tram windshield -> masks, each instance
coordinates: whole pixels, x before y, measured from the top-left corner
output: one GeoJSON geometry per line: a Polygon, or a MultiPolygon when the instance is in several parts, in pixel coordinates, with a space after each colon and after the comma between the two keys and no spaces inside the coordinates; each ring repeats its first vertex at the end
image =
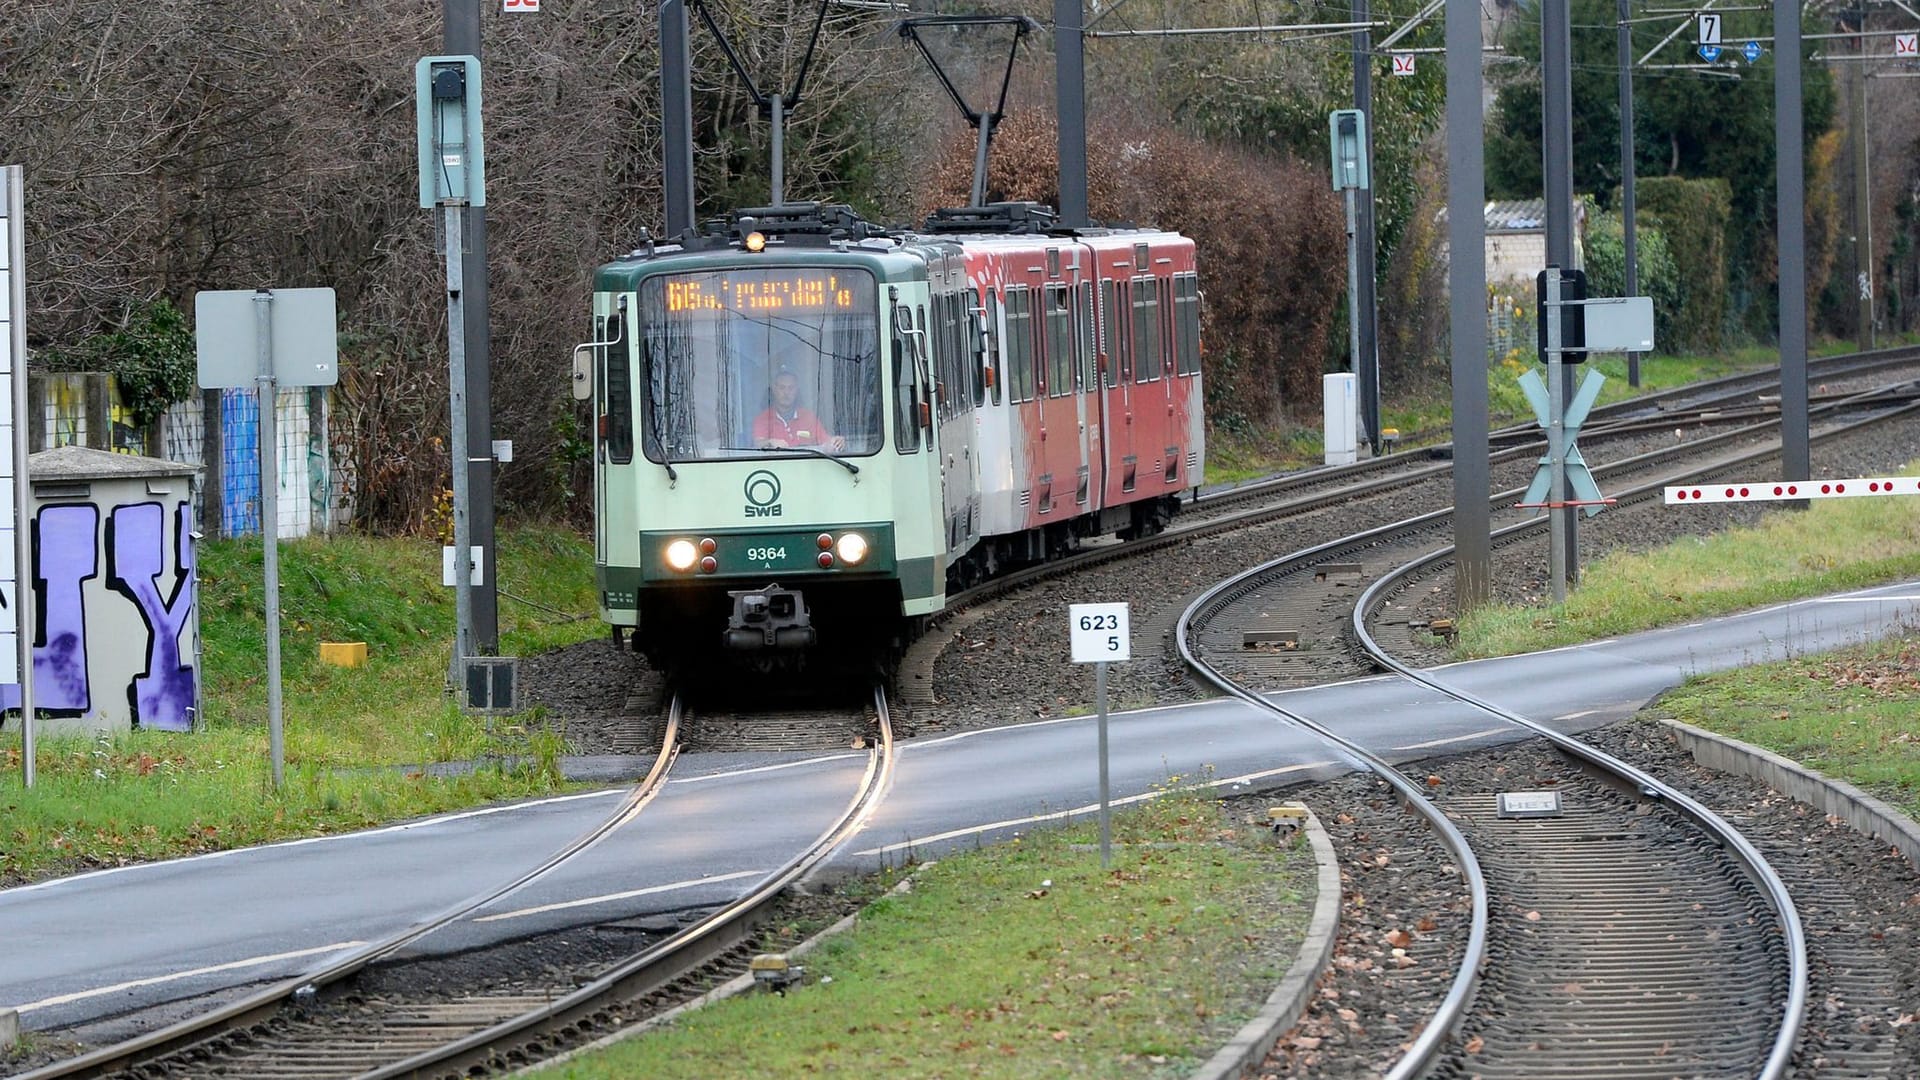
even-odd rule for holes
{"type": "Polygon", "coordinates": [[[788,266],[660,275],[645,280],[640,289],[644,451],[650,460],[676,462],[792,454],[872,455],[882,446],[881,374],[878,353],[877,284],[863,269],[788,266]]]}

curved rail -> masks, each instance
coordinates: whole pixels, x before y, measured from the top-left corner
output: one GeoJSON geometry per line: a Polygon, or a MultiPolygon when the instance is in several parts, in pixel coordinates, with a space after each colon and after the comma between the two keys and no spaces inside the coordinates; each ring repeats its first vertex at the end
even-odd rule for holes
{"type": "Polygon", "coordinates": [[[377,1080],[472,1069],[495,1060],[498,1046],[526,1042],[542,1033],[565,1028],[616,1000],[634,996],[706,961],[747,937],[755,917],[786,887],[825,861],[837,848],[861,828],[877,808],[891,785],[895,757],[889,709],[884,687],[876,686],[873,692],[880,733],[870,753],[865,774],[844,814],[806,849],[767,877],[749,893],[654,947],[635,956],[577,990],[537,1010],[494,1025],[436,1049],[361,1075],[357,1080],[377,1080]]]}
{"type": "MultiPolygon", "coordinates": [[[[1446,1037],[1463,1022],[1486,957],[1487,914],[1484,878],[1459,832],[1398,770],[1307,718],[1301,717],[1238,685],[1196,657],[1190,639],[1197,612],[1225,605],[1243,584],[1281,567],[1309,562],[1363,543],[1444,520],[1452,511],[1443,509],[1277,558],[1216,584],[1184,610],[1175,630],[1182,659],[1202,677],[1229,694],[1315,734],[1394,785],[1406,801],[1427,816],[1457,859],[1474,892],[1474,920],[1459,974],[1426,1029],[1388,1075],[1397,1078],[1416,1076],[1435,1063],[1446,1037]]],[[[1804,1017],[1807,993],[1804,934],[1796,911],[1778,878],[1748,841],[1703,807],[1622,761],[1616,770],[1601,760],[1607,756],[1534,722],[1452,690],[1387,658],[1365,629],[1364,616],[1385,590],[1378,582],[1362,596],[1353,621],[1365,649],[1381,666],[1429,687],[1487,709],[1492,714],[1548,736],[1558,745],[1572,744],[1574,756],[1628,780],[1647,797],[1661,799],[1694,820],[1728,848],[1738,852],[1745,871],[1766,892],[1778,913],[1790,952],[1788,1001],[1763,1080],[1782,1075],[1804,1017]]],[[[1777,445],[1707,463],[1684,475],[1718,472],[1779,454],[1777,445]]],[[[1920,409],[1920,405],[1913,404],[1816,434],[1815,441],[1825,441],[1855,429],[1920,409]]],[[[1621,503],[1656,497],[1666,485],[1683,481],[1669,475],[1621,493],[1621,503]]],[[[1546,526],[1542,516],[1499,529],[1493,535],[1503,539],[1546,526]]],[[[1700,440],[1684,449],[1692,451],[1753,432],[1752,428],[1700,440]]],[[[1681,449],[1656,451],[1612,465],[1617,468],[1658,460],[1681,449]]],[[[1410,563],[1402,572],[1411,573],[1452,552],[1450,547],[1410,563]]],[[[1855,396],[1865,399],[1878,390],[1855,396]]]]}
{"type": "Polygon", "coordinates": [[[99,1076],[117,1072],[214,1036],[265,1021],[288,1002],[309,997],[319,989],[341,981],[452,922],[540,878],[589,849],[634,818],[664,789],[665,779],[679,752],[678,731],[681,712],[676,698],[663,735],[661,751],[647,774],[606,818],[559,849],[535,867],[493,887],[459,901],[414,924],[210,1012],[188,1018],[149,1033],[17,1076],[14,1080],[41,1080],[99,1076]]]}
{"type": "Polygon", "coordinates": [[[1457,862],[1472,898],[1470,929],[1462,965],[1432,1020],[1424,1026],[1406,1055],[1386,1074],[1389,1080],[1405,1080],[1422,1074],[1437,1058],[1445,1042],[1465,1017],[1487,957],[1489,904],[1487,884],[1476,857],[1463,834],[1425,794],[1389,762],[1312,720],[1290,711],[1232,681],[1196,655],[1190,644],[1189,629],[1196,613],[1226,602],[1219,599],[1243,582],[1300,556],[1292,555],[1266,563],[1216,584],[1187,606],[1175,627],[1175,638],[1182,658],[1191,668],[1226,693],[1317,736],[1338,749],[1350,762],[1386,780],[1400,795],[1403,801],[1428,821],[1457,862]]]}
{"type": "MultiPolygon", "coordinates": [[[[1454,548],[1449,546],[1420,557],[1375,581],[1356,601],[1352,625],[1361,646],[1379,666],[1409,680],[1540,735],[1571,756],[1631,783],[1642,796],[1668,804],[1734,854],[1747,874],[1763,892],[1779,918],[1788,956],[1788,992],[1779,1029],[1759,1080],[1774,1080],[1786,1074],[1807,1010],[1809,987],[1806,936],[1795,905],[1778,873],[1739,831],[1699,802],[1632,765],[1544,725],[1402,663],[1382,648],[1367,629],[1367,618],[1382,596],[1400,581],[1452,555],[1454,548]]],[[[1496,536],[1507,536],[1544,525],[1540,521],[1529,521],[1497,531],[1496,536]]],[[[1635,494],[1659,490],[1650,484],[1635,494]]]]}

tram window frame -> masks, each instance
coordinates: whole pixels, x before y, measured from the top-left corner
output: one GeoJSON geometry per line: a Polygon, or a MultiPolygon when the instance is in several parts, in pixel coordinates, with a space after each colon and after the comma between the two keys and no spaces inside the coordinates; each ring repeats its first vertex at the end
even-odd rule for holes
{"type": "Polygon", "coordinates": [[[1200,306],[1197,273],[1181,273],[1175,277],[1176,294],[1175,298],[1177,338],[1177,370],[1179,375],[1189,377],[1198,374],[1200,369],[1200,339],[1199,326],[1200,306]]]}
{"type": "Polygon", "coordinates": [[[987,349],[988,355],[986,361],[992,373],[989,390],[991,403],[995,406],[1003,404],[1003,386],[1005,382],[1005,340],[1000,319],[1002,307],[998,292],[989,289],[986,297],[987,349]]]}
{"type": "Polygon", "coordinates": [[[1007,289],[1007,361],[1011,371],[1012,384],[1009,390],[1013,403],[1024,403],[1035,399],[1037,389],[1031,321],[1031,294],[1028,286],[1014,286],[1007,289]]]}
{"type": "Polygon", "coordinates": [[[917,413],[916,366],[911,357],[913,348],[907,331],[911,329],[911,317],[905,305],[895,307],[892,340],[892,387],[894,395],[895,448],[900,454],[913,454],[919,451],[919,427],[917,413]]]}
{"type": "Polygon", "coordinates": [[[1071,341],[1071,311],[1067,286],[1063,284],[1049,284],[1044,288],[1046,365],[1047,375],[1046,391],[1048,397],[1060,397],[1071,393],[1073,388],[1071,341]]]}
{"type": "Polygon", "coordinates": [[[1161,329],[1158,313],[1158,298],[1154,279],[1150,277],[1135,278],[1132,283],[1132,338],[1136,360],[1135,381],[1142,384],[1158,381],[1161,375],[1160,361],[1161,329]]]}
{"type": "Polygon", "coordinates": [[[622,465],[631,464],[634,457],[634,407],[632,342],[627,339],[623,299],[621,309],[607,316],[605,325],[611,333],[599,340],[611,342],[603,347],[606,357],[606,428],[605,445],[608,463],[622,465]]]}
{"type": "Polygon", "coordinates": [[[1077,364],[1076,389],[1083,393],[1092,391],[1098,387],[1098,379],[1096,357],[1096,330],[1093,306],[1094,300],[1094,291],[1090,283],[1082,282],[1074,287],[1074,323],[1076,332],[1077,364]]]}
{"type": "Polygon", "coordinates": [[[1102,370],[1102,383],[1108,390],[1118,386],[1118,347],[1116,313],[1117,300],[1115,283],[1110,279],[1100,281],[1096,351],[1105,358],[1105,362],[1096,365],[1102,370]]]}

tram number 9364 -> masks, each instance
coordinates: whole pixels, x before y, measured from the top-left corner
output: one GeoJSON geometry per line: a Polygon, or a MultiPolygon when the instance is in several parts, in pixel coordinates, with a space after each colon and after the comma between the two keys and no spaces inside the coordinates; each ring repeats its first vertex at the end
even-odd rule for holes
{"type": "Polygon", "coordinates": [[[777,560],[785,560],[788,552],[784,546],[767,546],[765,547],[750,547],[746,549],[746,559],[751,562],[769,562],[777,560]]]}

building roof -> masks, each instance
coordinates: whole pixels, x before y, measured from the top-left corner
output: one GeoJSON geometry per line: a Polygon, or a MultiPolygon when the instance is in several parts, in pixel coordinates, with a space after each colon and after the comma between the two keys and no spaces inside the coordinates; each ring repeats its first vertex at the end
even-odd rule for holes
{"type": "Polygon", "coordinates": [[[75,445],[70,445],[30,454],[28,460],[28,477],[32,480],[84,480],[126,478],[165,477],[191,475],[199,471],[196,467],[156,458],[104,451],[75,445]]]}
{"type": "Polygon", "coordinates": [[[1486,232],[1525,232],[1544,231],[1546,224],[1545,198],[1524,200],[1490,201],[1485,204],[1484,216],[1486,232]]]}

